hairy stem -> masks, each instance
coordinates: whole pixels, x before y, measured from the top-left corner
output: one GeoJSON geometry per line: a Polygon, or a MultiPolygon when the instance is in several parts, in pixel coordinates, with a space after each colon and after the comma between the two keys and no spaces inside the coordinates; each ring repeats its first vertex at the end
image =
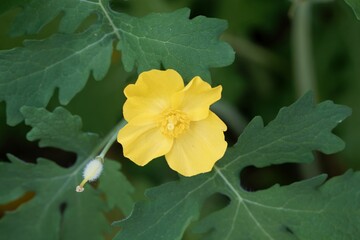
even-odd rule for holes
{"type": "Polygon", "coordinates": [[[101,152],[98,156],[103,159],[104,159],[105,156],[114,142],[115,142],[117,138],[117,134],[119,130],[125,126],[126,122],[125,120],[121,120],[106,137],[103,142],[107,143],[106,144],[103,148],[101,152]]]}
{"type": "MultiPolygon", "coordinates": [[[[117,134],[120,129],[125,126],[126,122],[125,120],[121,120],[109,133],[92,152],[87,159],[87,160],[82,163],[77,169],[76,173],[81,169],[87,164],[91,163],[91,161],[99,160],[103,165],[105,156],[114,142],[115,142],[117,138],[117,134]],[[94,156],[101,150],[101,152],[98,156],[94,156]],[[94,158],[95,157],[95,160],[93,160],[94,158]]],[[[85,184],[96,175],[97,175],[96,179],[97,178],[101,172],[102,169],[98,169],[100,168],[98,167],[92,170],[94,171],[89,173],[91,174],[85,174],[86,169],[85,167],[84,174],[84,178],[80,184],[75,188],[76,192],[83,192],[85,184]],[[99,171],[98,175],[96,172],[99,171]]]]}

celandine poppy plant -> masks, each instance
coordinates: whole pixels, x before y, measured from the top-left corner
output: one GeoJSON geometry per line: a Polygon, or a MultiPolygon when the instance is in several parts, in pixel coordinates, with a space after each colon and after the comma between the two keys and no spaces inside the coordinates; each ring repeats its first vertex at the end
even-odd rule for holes
{"type": "Polygon", "coordinates": [[[143,166],[155,158],[164,155],[168,164],[172,169],[185,176],[192,176],[197,174],[211,171],[216,161],[223,156],[227,147],[227,143],[224,138],[224,132],[227,128],[221,119],[210,110],[210,105],[221,98],[222,86],[213,88],[199,77],[195,77],[185,86],[182,78],[175,70],[151,70],[140,74],[135,84],[131,84],[126,87],[124,92],[127,99],[123,107],[124,118],[128,123],[119,131],[117,139],[123,146],[124,155],[137,164],[143,166]]]}

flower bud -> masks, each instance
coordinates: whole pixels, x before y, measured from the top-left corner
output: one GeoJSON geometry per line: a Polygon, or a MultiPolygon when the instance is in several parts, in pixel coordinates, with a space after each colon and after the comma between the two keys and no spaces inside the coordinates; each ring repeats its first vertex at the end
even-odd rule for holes
{"type": "Polygon", "coordinates": [[[96,158],[88,163],[84,169],[83,174],[84,179],[83,180],[80,184],[80,185],[76,187],[76,192],[80,192],[84,191],[84,186],[89,180],[89,182],[94,181],[99,177],[103,169],[103,165],[102,160],[104,160],[100,157],[96,157],[96,158]]]}

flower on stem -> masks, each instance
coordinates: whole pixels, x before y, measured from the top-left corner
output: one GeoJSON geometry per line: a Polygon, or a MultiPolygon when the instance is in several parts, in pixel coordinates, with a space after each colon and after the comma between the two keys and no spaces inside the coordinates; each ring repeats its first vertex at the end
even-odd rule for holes
{"type": "Polygon", "coordinates": [[[170,168],[185,176],[191,176],[210,171],[216,162],[224,155],[227,145],[223,135],[227,128],[217,115],[210,110],[210,105],[221,98],[222,86],[213,88],[199,77],[194,77],[185,87],[182,78],[175,70],[151,70],[140,74],[135,84],[131,84],[126,87],[124,92],[127,99],[123,107],[123,115],[128,124],[119,131],[117,139],[123,146],[124,155],[138,165],[143,166],[155,158],[164,155],[170,168]]]}
{"type": "Polygon", "coordinates": [[[95,181],[100,175],[103,169],[103,158],[99,157],[94,158],[96,159],[90,161],[86,166],[84,169],[83,174],[84,179],[83,180],[76,188],[76,192],[83,192],[84,190],[84,185],[88,182],[95,181]]]}

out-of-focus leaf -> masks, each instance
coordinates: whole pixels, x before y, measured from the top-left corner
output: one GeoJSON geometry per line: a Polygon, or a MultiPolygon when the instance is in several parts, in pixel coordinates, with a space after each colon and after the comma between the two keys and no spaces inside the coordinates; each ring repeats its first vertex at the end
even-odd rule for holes
{"type": "Polygon", "coordinates": [[[4,1],[0,1],[0,14],[6,11],[11,8],[22,4],[27,2],[28,1],[30,0],[2,0],[4,1]]]}
{"type": "Polygon", "coordinates": [[[358,236],[359,215],[359,192],[357,183],[360,179],[360,174],[350,172],[340,177],[332,179],[325,183],[326,176],[322,175],[308,180],[281,187],[276,185],[268,189],[255,192],[247,192],[240,185],[239,174],[241,170],[248,166],[262,167],[289,162],[300,163],[313,161],[313,151],[317,150],[328,154],[336,152],[344,148],[344,143],[330,131],[351,113],[350,109],[327,101],[314,106],[312,94],[307,94],[291,106],[281,109],[277,117],[265,127],[260,117],[256,117],[247,127],[239,139],[238,143],[228,151],[212,172],[189,178],[182,178],[178,181],[168,183],[150,190],[146,193],[150,200],[135,205],[135,208],[129,218],[117,223],[123,228],[115,239],[182,239],[184,232],[191,222],[199,217],[201,207],[206,199],[216,193],[224,194],[230,199],[230,203],[225,207],[209,215],[200,221],[196,228],[197,232],[206,233],[206,239],[324,239],[330,236],[335,239],[343,239],[349,236],[358,236]]]}
{"type": "Polygon", "coordinates": [[[255,30],[260,30],[269,31],[277,26],[276,22],[279,22],[283,12],[287,10],[292,2],[284,1],[278,1],[275,3],[271,1],[254,0],[250,1],[244,0],[239,0],[235,1],[231,0],[223,0],[217,9],[219,16],[220,17],[229,21],[229,28],[233,33],[242,34],[248,34],[255,30]]]}
{"type": "Polygon", "coordinates": [[[350,5],[354,12],[357,18],[360,20],[360,1],[356,0],[345,0],[345,2],[349,5],[350,5]]]}

